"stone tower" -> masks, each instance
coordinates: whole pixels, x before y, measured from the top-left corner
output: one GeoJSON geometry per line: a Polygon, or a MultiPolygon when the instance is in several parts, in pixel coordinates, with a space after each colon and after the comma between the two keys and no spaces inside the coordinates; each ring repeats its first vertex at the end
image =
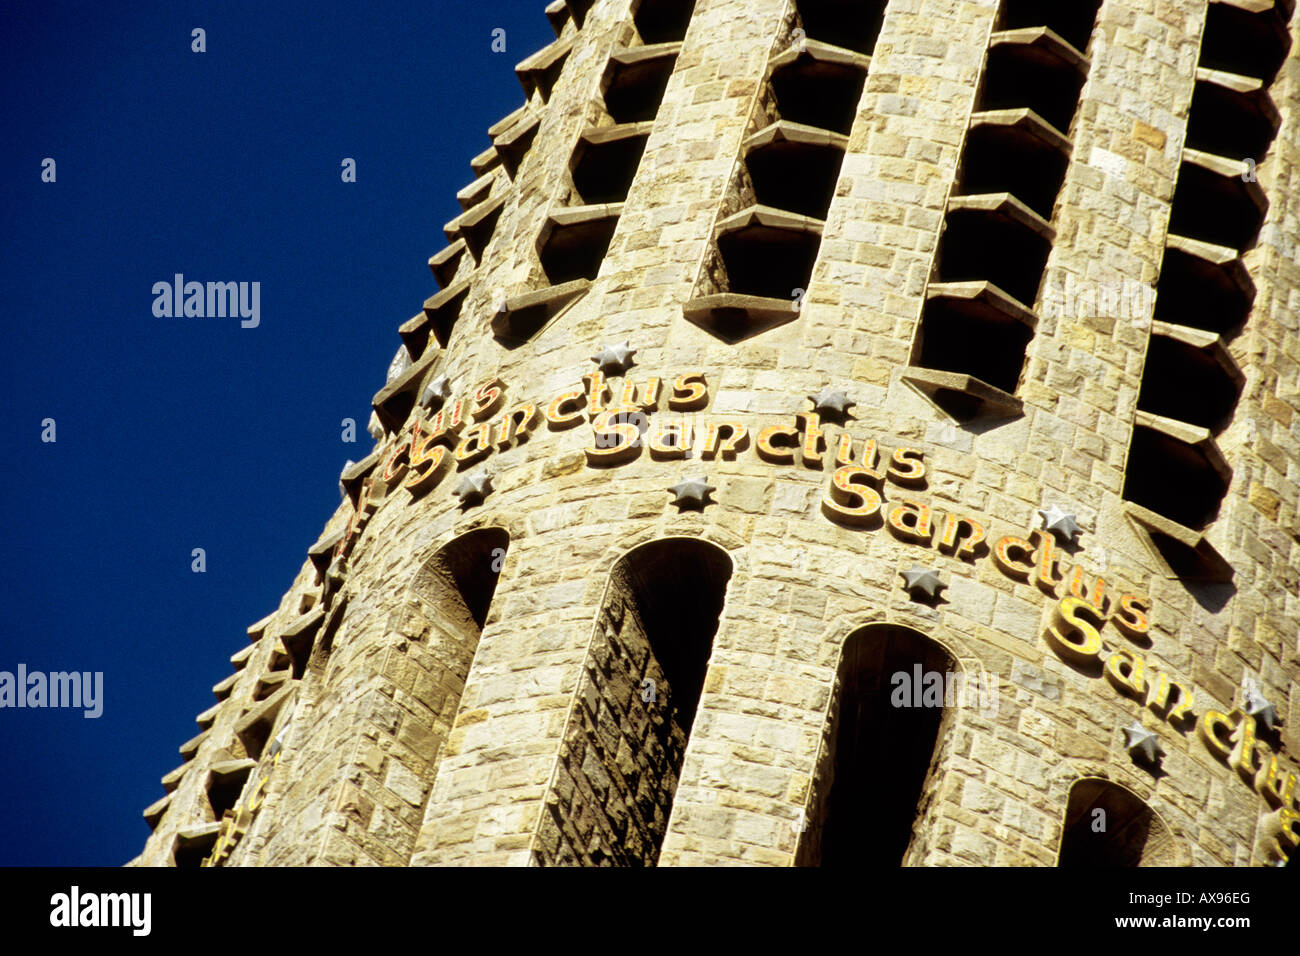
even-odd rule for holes
{"type": "Polygon", "coordinates": [[[403,344],[374,403],[374,452],[341,473],[342,501],[277,609],[255,625],[146,817],[154,831],[136,865],[969,864],[1281,865],[1300,841],[1300,596],[1300,204],[1300,61],[1294,0],[557,0],[545,9],[558,38],[517,66],[526,102],[493,126],[430,269],[441,290],[397,330],[403,344]]]}

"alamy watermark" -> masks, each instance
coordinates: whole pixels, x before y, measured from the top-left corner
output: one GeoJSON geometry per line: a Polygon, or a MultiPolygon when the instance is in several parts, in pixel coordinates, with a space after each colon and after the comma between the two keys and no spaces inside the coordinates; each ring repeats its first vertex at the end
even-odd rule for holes
{"type": "Polygon", "coordinates": [[[978,709],[982,716],[989,718],[996,716],[999,704],[997,684],[980,667],[969,674],[962,671],[927,671],[917,662],[910,671],[895,671],[889,680],[893,689],[890,696],[890,704],[896,708],[949,708],[953,707],[978,709]]]}
{"type": "Polygon", "coordinates": [[[155,297],[153,305],[153,315],[162,318],[182,317],[213,318],[240,317],[242,328],[256,328],[260,323],[260,282],[211,282],[185,281],[183,274],[175,274],[172,283],[164,280],[153,283],[152,293],[155,297]]]}
{"type": "Polygon", "coordinates": [[[103,672],[54,672],[28,671],[26,664],[18,663],[16,672],[0,671],[0,708],[65,708],[84,709],[83,717],[93,719],[101,716],[103,708],[103,672]]]}
{"type": "Polygon", "coordinates": [[[1156,290],[1149,284],[1122,278],[1105,281],[1081,280],[1067,274],[1062,281],[1050,281],[1044,284],[1042,292],[1043,312],[1073,319],[1103,317],[1139,323],[1148,321],[1153,312],[1156,290]]]}
{"type": "Polygon", "coordinates": [[[121,893],[82,893],[78,885],[72,885],[67,893],[57,893],[51,896],[50,925],[54,927],[119,927],[130,928],[134,936],[149,936],[151,931],[151,894],[147,892],[121,893]]]}

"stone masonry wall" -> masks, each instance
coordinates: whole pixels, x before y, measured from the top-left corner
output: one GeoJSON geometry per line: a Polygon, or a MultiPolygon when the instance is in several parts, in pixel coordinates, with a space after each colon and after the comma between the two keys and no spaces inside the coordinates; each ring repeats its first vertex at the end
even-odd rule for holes
{"type": "Polygon", "coordinates": [[[681,725],[668,683],[653,653],[628,588],[616,586],[601,610],[592,647],[551,786],[546,815],[538,831],[536,850],[541,865],[654,865],[666,826],[688,733],[681,725]]]}
{"type": "MultiPolygon", "coordinates": [[[[996,686],[997,714],[959,707],[946,714],[908,865],[1054,865],[1071,787],[1082,778],[1105,778],[1143,799],[1192,865],[1260,865],[1273,808],[1197,736],[1054,652],[1043,637],[1077,566],[1082,587],[1150,595],[1151,633],[1140,643],[1106,622],[1103,655],[1132,651],[1195,694],[1196,714],[1239,708],[1243,679],[1255,680],[1283,722],[1265,752],[1294,772],[1300,745],[1300,252],[1300,51],[1295,43],[1270,92],[1283,122],[1258,175],[1270,202],[1260,239],[1244,258],[1258,292],[1245,329],[1228,343],[1247,380],[1229,426],[1216,437],[1233,474],[1221,511],[1203,537],[1235,571],[1226,584],[1178,580],[1131,519],[1120,496],[1152,318],[1078,307],[1056,290],[1126,281],[1151,290],[1160,269],[1207,6],[1204,0],[1102,0],[1064,178],[1050,221],[1055,233],[1019,387],[1023,413],[963,426],[905,381],[997,11],[998,0],[889,0],[806,295],[795,319],[732,345],[682,317],[682,303],[700,294],[770,56],[780,52],[795,14],[795,0],[699,0],[606,256],[590,289],[523,344],[503,344],[489,330],[500,297],[546,287],[535,244],[548,214],[569,201],[568,165],[612,50],[636,42],[629,0],[599,0],[562,34],[573,45],[548,99],[536,91],[525,106],[541,123],[515,176],[496,166],[489,195],[507,198],[482,258],[465,255],[453,280],[471,282],[459,319],[425,379],[446,373],[459,396],[495,375],[510,406],[581,388],[597,349],[628,341],[635,365],[609,382],[616,402],[624,383],[703,372],[709,401],[687,419],[790,426],[822,387],[845,390],[854,404],[845,426],[824,423],[827,452],[776,465],[749,449],[730,459],[637,457],[610,470],[588,467],[592,428],[536,426],[526,442],[512,442],[418,498],[398,487],[376,496],[316,637],[318,650],[274,723],[283,745],[278,762],[260,756],[244,794],[263,798],[226,864],[512,865],[648,861],[649,828],[668,807],[669,778],[654,775],[685,747],[657,865],[792,865],[801,857],[799,821],[815,816],[829,780],[823,745],[844,640],[867,623],[912,627],[996,686]],[[631,614],[620,630],[610,614],[611,574],[632,548],[670,535],[701,538],[726,551],[734,567],[693,726],[676,728],[642,703],[644,646],[631,614]],[[501,528],[511,542],[478,643],[438,623],[435,606],[411,612],[411,587],[432,557],[471,530],[501,528]],[[883,517],[874,527],[837,524],[823,513],[840,436],[878,441],[882,463],[899,447],[922,451],[927,473],[921,482],[880,481],[883,517]],[[963,557],[892,531],[886,517],[906,500],[981,523],[988,544],[963,557]],[[988,548],[1005,535],[1027,540],[1033,566],[1054,546],[1063,580],[1020,580],[1000,570],[988,548]],[[1123,731],[1135,722],[1157,734],[1166,754],[1158,776],[1133,761],[1123,731]],[[1038,511],[1054,503],[1077,516],[1083,531],[1067,549],[1042,530],[1038,511]],[[933,605],[911,599],[900,573],[918,563],[939,572],[944,588],[933,605]],[[665,488],[698,475],[716,489],[702,511],[677,510],[665,488]],[[487,466],[494,488],[481,504],[459,508],[454,483],[487,466]],[[432,645],[441,627],[467,655],[454,663],[432,645]]],[[[255,709],[282,640],[323,609],[318,570],[308,562],[276,611],[249,633],[254,640],[173,786],[139,863],[167,866],[178,832],[215,823],[203,784],[212,765],[238,756],[236,725],[255,709]]],[[[324,534],[345,530],[354,509],[345,499],[324,534]]],[[[390,432],[376,445],[385,459],[403,438],[390,432]]],[[[676,414],[661,401],[651,424],[676,414]]]]}

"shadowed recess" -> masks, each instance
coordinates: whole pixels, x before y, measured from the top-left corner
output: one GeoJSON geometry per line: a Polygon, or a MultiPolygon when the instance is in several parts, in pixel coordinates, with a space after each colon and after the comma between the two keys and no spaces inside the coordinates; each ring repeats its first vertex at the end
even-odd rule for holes
{"type": "Polygon", "coordinates": [[[1004,0],[996,29],[1005,30],[1046,25],[1082,53],[1087,51],[1101,0],[1020,0],[1004,0]]]}
{"type": "Polygon", "coordinates": [[[681,40],[685,35],[694,11],[695,0],[639,0],[632,18],[644,43],[651,44],[681,40]]]}
{"type": "Polygon", "coordinates": [[[914,821],[919,817],[918,804],[936,752],[945,713],[944,706],[895,706],[896,674],[903,673],[913,680],[918,665],[922,673],[953,674],[957,664],[942,646],[910,628],[876,624],[856,631],[846,640],[837,676],[838,694],[832,706],[828,780],[820,786],[820,808],[814,811],[813,830],[801,844],[800,865],[847,866],[899,866],[912,841],[914,821]]]}
{"type": "Polygon", "coordinates": [[[1141,867],[1186,865],[1179,843],[1165,824],[1140,798],[1125,788],[1100,778],[1086,778],[1071,786],[1065,817],[1058,862],[1059,867],[1141,867]]]}
{"type": "Polygon", "coordinates": [[[869,54],[873,52],[883,21],[887,0],[797,0],[796,6],[808,38],[840,46],[861,53],[869,54]]]}

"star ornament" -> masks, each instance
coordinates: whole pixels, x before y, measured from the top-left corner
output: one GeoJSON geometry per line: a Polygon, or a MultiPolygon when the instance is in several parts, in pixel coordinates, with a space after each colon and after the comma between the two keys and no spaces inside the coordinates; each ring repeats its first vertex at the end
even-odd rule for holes
{"type": "Polygon", "coordinates": [[[675,497],[671,503],[679,508],[679,512],[687,510],[703,511],[706,504],[717,504],[708,500],[708,495],[717,489],[707,483],[707,477],[685,480],[667,489],[675,497]]]}
{"type": "Polygon", "coordinates": [[[461,499],[461,507],[465,508],[482,502],[493,489],[491,483],[491,477],[485,470],[464,476],[452,492],[461,499]]]}
{"type": "Polygon", "coordinates": [[[1148,730],[1135,720],[1131,726],[1124,729],[1125,737],[1125,748],[1134,761],[1152,766],[1156,765],[1165,754],[1164,750],[1156,734],[1148,730]]]}
{"type": "Polygon", "coordinates": [[[903,587],[910,592],[913,599],[917,599],[918,594],[924,595],[926,599],[931,600],[935,599],[940,588],[946,587],[940,579],[937,572],[914,564],[911,569],[901,572],[905,582],[903,587]]]}
{"type": "Polygon", "coordinates": [[[850,400],[844,391],[824,387],[817,394],[808,396],[817,414],[822,417],[838,424],[843,424],[848,415],[848,408],[856,403],[850,400]]]}
{"type": "Polygon", "coordinates": [[[268,755],[274,758],[283,748],[283,742],[289,728],[289,724],[286,724],[275,737],[270,748],[268,755]]]}
{"type": "Polygon", "coordinates": [[[625,341],[622,345],[607,346],[601,349],[596,355],[592,356],[592,361],[596,362],[599,370],[604,373],[614,375],[621,375],[634,364],[632,357],[637,350],[630,347],[630,343],[625,341]]]}
{"type": "Polygon", "coordinates": [[[451,391],[450,383],[446,375],[440,375],[427,385],[420,396],[420,404],[425,407],[434,410],[441,407],[445,400],[450,397],[451,391]]]}
{"type": "Polygon", "coordinates": [[[1274,730],[1278,722],[1277,714],[1275,706],[1265,698],[1254,681],[1247,679],[1243,685],[1243,708],[1244,712],[1266,727],[1270,731],[1274,730]]]}
{"type": "Polygon", "coordinates": [[[1065,512],[1054,504],[1045,509],[1040,509],[1038,513],[1042,516],[1044,529],[1053,533],[1059,539],[1069,544],[1083,530],[1077,522],[1074,514],[1065,512]]]}
{"type": "Polygon", "coordinates": [[[391,363],[386,376],[386,384],[390,384],[396,380],[410,368],[412,364],[411,355],[404,344],[398,348],[391,363]]]}

